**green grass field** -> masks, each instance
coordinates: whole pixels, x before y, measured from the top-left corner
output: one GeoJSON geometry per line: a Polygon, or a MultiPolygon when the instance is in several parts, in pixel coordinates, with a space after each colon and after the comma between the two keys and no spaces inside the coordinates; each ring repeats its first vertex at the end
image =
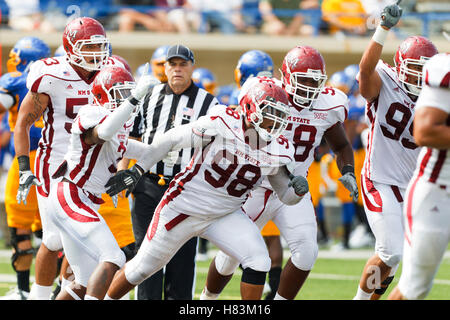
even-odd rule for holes
{"type": "MultiPolygon", "coordinates": [[[[320,251],[318,259],[305,284],[296,298],[299,300],[348,300],[352,299],[356,291],[358,285],[360,274],[366,262],[366,258],[339,257],[335,259],[336,253],[331,259],[326,251],[320,251]]],[[[436,276],[433,288],[427,299],[430,300],[446,300],[450,299],[450,258],[445,258],[442,263],[436,276]]],[[[241,271],[237,270],[232,280],[221,295],[219,299],[232,300],[240,300],[240,295],[239,288],[241,271]]],[[[210,260],[197,263],[197,275],[196,282],[195,299],[198,299],[205,281],[210,260]]],[[[0,276],[11,275],[8,277],[13,279],[14,273],[10,265],[9,258],[3,254],[0,258],[0,276]]],[[[14,283],[8,282],[0,282],[0,297],[14,286],[14,283]]],[[[383,297],[385,300],[389,293],[398,282],[401,268],[399,268],[394,282],[383,297]]],[[[285,250],[285,257],[288,258],[289,254],[285,250]]],[[[343,253],[342,256],[348,256],[343,253]]]]}

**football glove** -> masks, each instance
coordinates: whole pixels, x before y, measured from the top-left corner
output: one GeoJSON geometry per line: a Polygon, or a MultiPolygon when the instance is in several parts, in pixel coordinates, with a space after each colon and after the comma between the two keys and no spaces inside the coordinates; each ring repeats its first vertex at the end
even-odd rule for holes
{"type": "Polygon", "coordinates": [[[298,196],[302,197],[309,191],[309,187],[308,182],[306,178],[302,176],[295,176],[289,173],[289,177],[290,181],[288,185],[289,187],[293,187],[295,192],[298,196]]]}
{"type": "Polygon", "coordinates": [[[106,188],[106,192],[112,197],[118,194],[123,190],[127,190],[125,196],[127,198],[134,189],[143,173],[143,170],[139,166],[135,165],[130,168],[130,169],[119,171],[113,176],[109,179],[105,186],[106,188]]]}
{"type": "Polygon", "coordinates": [[[36,178],[38,177],[34,176],[30,169],[25,171],[19,171],[19,186],[17,194],[16,199],[19,204],[22,202],[26,205],[26,199],[30,190],[31,186],[36,185],[36,186],[40,186],[43,184],[36,178]]]}
{"type": "Polygon", "coordinates": [[[350,197],[352,198],[353,202],[357,202],[359,194],[356,180],[355,176],[353,172],[346,172],[345,174],[341,176],[338,180],[343,184],[346,189],[350,191],[350,197]]]}
{"type": "Polygon", "coordinates": [[[396,4],[389,5],[384,8],[381,14],[381,20],[380,25],[390,29],[396,25],[400,19],[400,18],[402,14],[402,8],[399,7],[401,0],[398,0],[396,4]]]}
{"type": "Polygon", "coordinates": [[[139,79],[137,83],[135,88],[131,90],[131,94],[135,99],[140,100],[148,93],[149,89],[160,83],[161,82],[150,74],[150,67],[149,63],[146,63],[143,74],[142,75],[139,79]]]}

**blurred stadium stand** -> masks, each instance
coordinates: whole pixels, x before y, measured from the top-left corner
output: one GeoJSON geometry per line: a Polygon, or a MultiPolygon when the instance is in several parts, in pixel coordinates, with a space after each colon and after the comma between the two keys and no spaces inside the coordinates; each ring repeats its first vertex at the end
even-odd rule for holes
{"type": "MultiPolygon", "coordinates": [[[[43,14],[51,15],[64,16],[68,17],[73,14],[80,14],[84,16],[91,16],[101,21],[105,25],[107,30],[114,30],[115,26],[112,22],[114,16],[123,8],[133,8],[140,12],[150,12],[163,9],[161,7],[142,5],[118,5],[116,0],[111,0],[79,1],[81,0],[40,0],[40,8],[43,14]],[[79,6],[79,11],[75,12],[74,6],[79,6]]],[[[405,12],[403,16],[404,26],[406,30],[405,35],[409,32],[418,33],[428,37],[444,31],[450,32],[450,1],[446,0],[403,0],[402,4],[405,8],[405,12]]],[[[290,17],[299,13],[309,18],[309,23],[313,26],[315,36],[326,33],[325,22],[322,20],[321,9],[301,10],[283,10],[279,9],[274,11],[275,15],[282,17],[290,17]]],[[[258,27],[261,22],[261,16],[258,7],[258,0],[244,0],[241,12],[247,24],[252,24],[258,27]]],[[[7,28],[9,8],[4,0],[0,0],[0,6],[2,17],[2,27],[7,28]]],[[[201,26],[200,32],[207,29],[201,26]]],[[[398,30],[403,30],[401,25],[398,30]]],[[[57,18],[55,23],[58,23],[57,18]]]]}
{"type": "MultiPolygon", "coordinates": [[[[323,54],[327,64],[327,73],[331,74],[349,64],[358,63],[371,35],[371,31],[365,36],[329,35],[324,27],[320,10],[276,10],[277,15],[291,16],[300,12],[309,16],[315,31],[312,37],[288,36],[268,36],[259,32],[247,33],[237,33],[231,36],[218,33],[220,32],[183,34],[177,33],[161,33],[138,30],[130,33],[120,33],[112,21],[120,9],[128,6],[117,5],[117,0],[80,1],[72,0],[40,0],[40,7],[43,14],[60,24],[58,31],[47,34],[36,31],[25,33],[12,30],[8,25],[8,7],[5,0],[0,0],[0,7],[2,15],[0,30],[0,42],[2,46],[2,66],[4,70],[10,48],[21,37],[32,34],[38,36],[48,43],[54,51],[61,43],[61,33],[69,17],[76,14],[94,17],[101,21],[105,26],[115,54],[121,55],[128,60],[131,67],[135,69],[149,58],[153,50],[162,45],[182,43],[194,50],[199,67],[205,67],[217,74],[219,86],[233,82],[233,73],[234,67],[241,54],[246,50],[257,49],[267,52],[272,56],[275,64],[275,76],[277,76],[284,54],[296,44],[310,45],[316,48],[323,54]]],[[[421,34],[430,37],[440,51],[450,51],[450,44],[442,35],[443,30],[450,31],[450,0],[403,0],[402,5],[406,9],[400,26],[394,29],[393,41],[386,41],[382,58],[389,63],[393,62],[392,57],[402,38],[415,34],[421,34]]],[[[262,23],[258,8],[258,0],[245,0],[242,12],[245,20],[256,25],[262,23]]],[[[131,6],[142,12],[160,9],[158,6],[131,6]]]]}

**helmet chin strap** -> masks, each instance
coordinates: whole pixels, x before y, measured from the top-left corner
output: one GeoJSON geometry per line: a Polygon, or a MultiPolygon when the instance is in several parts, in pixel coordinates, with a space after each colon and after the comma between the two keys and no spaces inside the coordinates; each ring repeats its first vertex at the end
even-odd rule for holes
{"type": "Polygon", "coordinates": [[[416,86],[405,83],[404,85],[405,85],[408,90],[408,93],[413,94],[411,95],[419,96],[419,95],[421,91],[421,89],[416,87],[416,86]]]}

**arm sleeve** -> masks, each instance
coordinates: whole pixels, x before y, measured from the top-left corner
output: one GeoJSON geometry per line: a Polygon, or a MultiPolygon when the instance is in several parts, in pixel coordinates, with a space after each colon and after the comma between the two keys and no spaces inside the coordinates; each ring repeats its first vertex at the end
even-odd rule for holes
{"type": "Polygon", "coordinates": [[[294,189],[288,186],[289,180],[287,173],[286,167],[280,167],[277,173],[273,175],[268,176],[268,180],[276,193],[281,202],[287,205],[294,205],[299,202],[303,197],[298,196],[295,192],[294,189]]]}
{"type": "Polygon", "coordinates": [[[120,129],[126,122],[129,118],[135,107],[131,102],[127,99],[106,118],[97,128],[98,137],[104,141],[108,141],[112,139],[112,138],[120,129]]]}
{"type": "Polygon", "coordinates": [[[186,148],[191,148],[202,147],[211,141],[213,137],[204,135],[201,130],[198,130],[198,122],[204,117],[200,117],[197,121],[173,128],[161,135],[156,137],[153,141],[151,145],[146,145],[145,152],[141,153],[138,159],[137,164],[146,171],[147,171],[158,162],[165,158],[170,151],[186,148]]]}
{"type": "Polygon", "coordinates": [[[133,127],[129,135],[134,138],[141,138],[143,129],[142,121],[143,119],[142,108],[140,108],[138,113],[135,118],[134,121],[133,127]]]}
{"type": "Polygon", "coordinates": [[[90,105],[86,105],[81,107],[77,115],[77,116],[72,124],[71,132],[77,134],[82,134],[88,130],[95,127],[106,117],[103,113],[99,112],[100,110],[95,107],[96,106],[90,105]]]}
{"type": "Polygon", "coordinates": [[[139,141],[132,139],[128,139],[127,142],[127,148],[124,157],[130,159],[136,159],[140,158],[143,153],[146,152],[146,147],[147,149],[148,145],[139,141]]]}

